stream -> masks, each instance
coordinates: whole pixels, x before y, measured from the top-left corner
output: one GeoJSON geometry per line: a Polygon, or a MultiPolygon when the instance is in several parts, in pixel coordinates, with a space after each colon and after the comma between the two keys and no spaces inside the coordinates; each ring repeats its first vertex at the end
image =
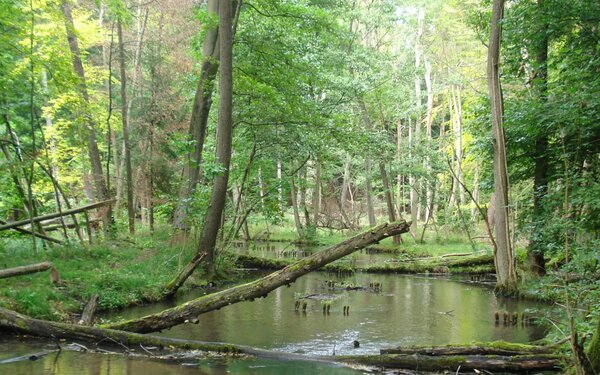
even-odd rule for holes
{"type": "MultiPolygon", "coordinates": [[[[380,275],[359,273],[349,276],[317,272],[302,277],[289,287],[280,287],[265,298],[239,303],[201,315],[198,324],[182,325],[160,333],[165,336],[206,341],[229,343],[309,356],[319,355],[376,354],[380,349],[403,345],[433,345],[500,340],[515,342],[528,342],[545,337],[546,328],[533,325],[528,326],[496,324],[494,315],[497,310],[535,315],[535,311],[548,306],[534,302],[496,297],[491,288],[457,279],[414,275],[380,275]],[[345,306],[349,306],[349,314],[344,314],[345,306]]],[[[186,363],[167,363],[132,357],[64,351],[60,354],[52,354],[35,361],[25,361],[0,364],[0,374],[178,374],[273,373],[299,374],[316,373],[339,374],[361,373],[359,371],[326,363],[312,361],[268,359],[264,358],[191,360],[186,363]]],[[[178,294],[177,300],[105,314],[102,318],[114,320],[134,318],[171,307],[202,295],[200,289],[178,294]]],[[[0,360],[38,351],[49,344],[12,341],[0,340],[0,360]]],[[[391,254],[363,254],[356,256],[355,261],[365,261],[389,259],[391,254]]]]}

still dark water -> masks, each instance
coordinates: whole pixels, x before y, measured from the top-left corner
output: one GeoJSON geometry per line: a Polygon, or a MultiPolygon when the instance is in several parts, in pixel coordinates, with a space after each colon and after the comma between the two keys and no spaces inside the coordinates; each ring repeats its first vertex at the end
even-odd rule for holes
{"type": "MultiPolygon", "coordinates": [[[[162,332],[163,336],[237,344],[283,352],[310,355],[373,354],[384,348],[402,345],[433,345],[498,340],[526,342],[542,338],[545,334],[544,327],[495,324],[494,313],[499,310],[518,313],[525,312],[535,315],[534,311],[545,306],[532,302],[496,297],[489,288],[449,279],[420,276],[356,274],[347,278],[325,273],[314,273],[301,278],[289,287],[282,287],[270,293],[267,298],[235,304],[200,316],[198,324],[187,324],[162,332]],[[323,313],[323,305],[330,305],[329,315],[323,313]],[[345,290],[344,286],[363,287],[359,290],[345,290]],[[349,315],[343,315],[344,306],[350,306],[349,315]],[[379,291],[369,286],[376,283],[380,285],[379,291]],[[301,305],[299,310],[294,309],[297,299],[301,305]],[[361,343],[359,348],[354,347],[354,341],[361,343]],[[301,310],[305,301],[306,311],[301,310]]],[[[37,361],[23,361],[0,365],[0,374],[22,375],[29,374],[151,375],[156,374],[354,374],[360,371],[325,363],[268,359],[228,359],[190,360],[185,363],[165,363],[121,356],[79,353],[63,351],[59,354],[51,354],[37,361]]],[[[159,311],[199,296],[200,292],[192,291],[178,297],[177,301],[130,309],[110,314],[104,317],[108,319],[132,318],[159,311]]],[[[0,342],[0,360],[39,351],[44,344],[20,343],[12,340],[0,342]]],[[[356,261],[369,262],[374,255],[362,254],[356,261]]]]}

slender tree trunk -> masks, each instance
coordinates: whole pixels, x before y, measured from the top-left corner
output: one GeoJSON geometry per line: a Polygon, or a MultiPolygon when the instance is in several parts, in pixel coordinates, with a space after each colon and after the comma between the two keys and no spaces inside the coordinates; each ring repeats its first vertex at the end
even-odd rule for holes
{"type": "MultiPolygon", "coordinates": [[[[434,98],[431,65],[427,58],[424,62],[425,68],[425,73],[424,78],[426,86],[427,96],[426,121],[426,133],[427,141],[432,141],[432,135],[433,112],[434,98]]],[[[425,160],[426,168],[428,177],[425,182],[426,186],[425,222],[428,223],[432,215],[433,200],[435,181],[432,171],[429,154],[427,154],[425,160]]],[[[421,242],[423,237],[421,236],[421,242]]]]}
{"type": "MultiPolygon", "coordinates": [[[[379,165],[380,173],[384,188],[389,220],[390,222],[394,222],[396,219],[395,211],[392,194],[390,187],[389,181],[384,163],[380,161],[379,165]]],[[[401,243],[401,239],[400,235],[398,235],[393,237],[393,243],[397,245],[401,243]]]]}
{"type": "MultiPolygon", "coordinates": [[[[533,187],[533,202],[534,204],[532,217],[534,222],[530,243],[528,247],[528,261],[531,271],[538,276],[542,276],[546,274],[543,245],[541,240],[542,223],[544,219],[544,211],[542,202],[548,191],[548,171],[549,165],[546,150],[548,146],[548,138],[547,133],[543,127],[539,131],[536,139],[534,159],[535,167],[533,187]]],[[[537,3],[539,13],[543,19],[542,28],[539,33],[540,36],[537,48],[536,59],[537,70],[535,74],[540,100],[543,104],[547,104],[548,76],[547,59],[548,61],[548,24],[546,20],[547,14],[545,7],[545,0],[538,0],[537,3]]]]}
{"type": "Polygon", "coordinates": [[[318,226],[318,223],[321,206],[321,168],[320,161],[316,159],[315,166],[315,186],[313,192],[313,220],[315,231],[318,226]]]}
{"type": "Polygon", "coordinates": [[[501,39],[501,22],[504,10],[504,0],[494,0],[493,5],[488,52],[487,70],[489,91],[491,106],[492,129],[494,152],[494,163],[495,229],[497,249],[494,255],[497,279],[496,289],[504,293],[514,293],[517,288],[517,280],[514,263],[515,261],[511,246],[511,242],[509,230],[508,195],[509,184],[508,179],[506,153],[503,124],[503,105],[502,92],[499,73],[499,66],[501,39]]]}
{"type": "Polygon", "coordinates": [[[124,156],[126,171],[127,196],[128,225],[130,234],[135,234],[135,216],[133,200],[133,181],[132,177],[131,148],[129,137],[128,110],[127,95],[127,85],[124,46],[122,27],[122,22],[119,18],[117,22],[118,41],[119,47],[121,94],[121,100],[122,120],[124,144],[124,156]]]}
{"type": "Polygon", "coordinates": [[[350,172],[351,164],[350,155],[347,155],[346,160],[344,164],[344,171],[342,184],[341,189],[341,201],[342,207],[345,207],[345,204],[347,200],[349,183],[350,181],[350,172]]]}
{"type": "MultiPolygon", "coordinates": [[[[417,182],[412,172],[409,176],[410,202],[411,226],[411,234],[415,239],[417,235],[418,208],[418,197],[417,182]]],[[[412,160],[412,155],[415,144],[415,133],[412,126],[412,121],[409,117],[409,156],[412,160]]]]}
{"type": "Polygon", "coordinates": [[[294,218],[295,225],[297,233],[298,238],[303,238],[304,235],[303,232],[302,224],[300,219],[298,203],[297,194],[294,181],[294,176],[291,176],[290,181],[290,194],[292,203],[294,218]]]}
{"type": "MultiPolygon", "coordinates": [[[[399,169],[398,173],[396,176],[397,191],[396,192],[396,204],[398,211],[399,218],[401,216],[403,211],[404,212],[402,183],[403,179],[399,169]]],[[[401,159],[402,133],[401,122],[402,121],[398,120],[396,131],[397,132],[396,139],[397,142],[396,147],[396,162],[400,165],[401,159]]]]}
{"type": "MultiPolygon", "coordinates": [[[[88,155],[91,163],[92,171],[92,175],[95,187],[95,196],[98,201],[103,201],[108,199],[109,195],[105,181],[97,142],[96,131],[96,125],[89,108],[86,109],[88,122],[86,126],[88,155]]],[[[73,67],[79,79],[79,90],[84,103],[88,108],[90,106],[90,101],[87,89],[85,74],[77,38],[73,22],[71,5],[68,0],[62,0],[62,11],[65,18],[65,22],[67,38],[72,58],[73,67]]],[[[103,216],[103,222],[105,233],[109,233],[112,222],[112,214],[110,205],[103,216]]]]}
{"type": "MultiPolygon", "coordinates": [[[[454,111],[454,126],[455,136],[456,172],[457,180],[462,180],[463,139],[462,118],[462,107],[461,102],[460,87],[456,86],[451,87],[452,100],[454,111]]],[[[456,197],[459,203],[459,207],[464,204],[464,191],[461,184],[457,182],[455,186],[457,192],[456,197]]]]}
{"type": "Polygon", "coordinates": [[[280,155],[278,155],[276,163],[276,171],[277,179],[278,187],[277,185],[278,197],[278,207],[280,212],[282,213],[284,212],[283,191],[282,167],[282,165],[281,160],[279,156],[280,155]]]}
{"type": "Polygon", "coordinates": [[[232,109],[233,105],[232,78],[232,46],[233,42],[232,27],[232,10],[230,1],[224,1],[220,3],[219,16],[219,29],[220,69],[219,86],[220,96],[216,154],[217,158],[216,162],[223,168],[223,172],[214,178],[213,187],[209,206],[207,210],[202,233],[199,243],[197,253],[207,253],[206,266],[209,277],[215,274],[214,261],[216,252],[215,245],[225,205],[232,149],[232,109]]]}
{"type": "Polygon", "coordinates": [[[304,227],[308,230],[311,228],[311,224],[310,215],[308,208],[308,189],[302,187],[308,186],[307,180],[308,176],[308,169],[305,165],[301,170],[301,179],[304,183],[299,187],[300,195],[300,201],[304,215],[305,223],[304,227]]]}
{"type": "MultiPolygon", "coordinates": [[[[179,241],[186,237],[189,230],[189,224],[187,220],[189,203],[200,180],[200,169],[209,113],[212,103],[212,97],[216,75],[219,67],[220,52],[219,43],[219,31],[216,26],[206,30],[202,53],[203,59],[199,81],[193,104],[189,130],[189,134],[194,142],[194,151],[187,155],[183,171],[183,178],[178,197],[178,203],[174,213],[173,226],[175,233],[174,238],[179,241]]],[[[208,16],[214,16],[220,14],[219,3],[224,3],[217,0],[208,0],[208,16]]]]}
{"type": "MultiPolygon", "coordinates": [[[[415,145],[421,142],[422,109],[422,97],[421,78],[419,72],[422,63],[423,55],[421,40],[424,30],[425,9],[419,8],[417,16],[417,33],[415,39],[415,69],[416,71],[414,81],[416,104],[416,118],[414,136],[415,145]]],[[[422,215],[422,200],[420,199],[423,182],[422,178],[416,178],[413,185],[414,192],[416,216],[420,221],[422,215]]],[[[415,236],[416,234],[416,224],[415,226],[415,236]]]]}
{"type": "Polygon", "coordinates": [[[367,211],[368,215],[369,227],[374,227],[376,224],[376,219],[374,206],[372,193],[371,176],[371,165],[372,163],[370,157],[367,156],[365,163],[365,171],[366,175],[365,186],[365,192],[367,203],[367,211]]]}

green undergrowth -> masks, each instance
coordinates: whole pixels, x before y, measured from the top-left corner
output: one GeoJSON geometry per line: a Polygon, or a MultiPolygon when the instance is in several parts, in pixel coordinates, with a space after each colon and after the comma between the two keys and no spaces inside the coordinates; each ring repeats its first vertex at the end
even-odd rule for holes
{"type": "MultiPolygon", "coordinates": [[[[159,300],[162,287],[176,275],[180,262],[187,262],[194,250],[191,246],[169,246],[168,230],[160,230],[153,234],[141,230],[133,237],[126,237],[93,245],[72,244],[40,248],[37,255],[33,254],[30,239],[0,239],[0,268],[9,268],[49,260],[59,272],[62,282],[56,285],[51,282],[48,271],[4,279],[0,279],[0,305],[34,317],[53,320],[68,320],[71,314],[80,313],[85,302],[94,294],[99,294],[99,308],[104,310],[120,308],[144,302],[159,300]]],[[[194,284],[202,284],[203,280],[191,279],[194,284]]]]}

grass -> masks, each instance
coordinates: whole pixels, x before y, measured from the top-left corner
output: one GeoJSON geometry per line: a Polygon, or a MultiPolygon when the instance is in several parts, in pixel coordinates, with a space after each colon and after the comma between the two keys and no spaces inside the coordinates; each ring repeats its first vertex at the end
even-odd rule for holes
{"type": "MultiPolygon", "coordinates": [[[[153,234],[140,230],[133,238],[125,237],[91,246],[83,246],[79,244],[71,244],[40,249],[37,256],[33,255],[30,239],[0,239],[0,267],[7,268],[48,260],[53,263],[60,275],[63,283],[57,287],[51,283],[48,272],[26,275],[0,280],[0,306],[12,309],[34,317],[53,320],[68,320],[71,314],[81,312],[84,303],[94,294],[99,294],[99,308],[104,309],[116,309],[160,298],[161,289],[178,271],[180,262],[186,262],[195,250],[190,247],[170,247],[168,230],[162,229],[153,234]]],[[[195,280],[196,284],[201,284],[202,280],[195,280]]]]}

